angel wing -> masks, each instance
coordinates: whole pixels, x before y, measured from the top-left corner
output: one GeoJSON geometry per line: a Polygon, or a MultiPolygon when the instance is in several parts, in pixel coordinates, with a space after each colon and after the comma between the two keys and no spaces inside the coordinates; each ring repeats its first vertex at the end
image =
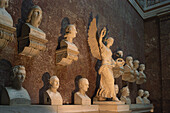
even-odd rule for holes
{"type": "Polygon", "coordinates": [[[97,33],[96,18],[93,18],[92,22],[90,24],[88,32],[88,43],[90,47],[91,52],[93,56],[94,57],[100,60],[101,60],[101,56],[98,43],[96,35],[97,33]]]}

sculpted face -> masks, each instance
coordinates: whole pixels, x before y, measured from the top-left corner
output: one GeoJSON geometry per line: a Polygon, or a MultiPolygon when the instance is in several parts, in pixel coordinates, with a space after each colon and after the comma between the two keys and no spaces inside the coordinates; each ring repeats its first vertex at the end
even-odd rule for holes
{"type": "Polygon", "coordinates": [[[51,87],[57,90],[59,87],[59,80],[57,76],[52,76],[50,79],[50,81],[51,87]]]}
{"type": "Polygon", "coordinates": [[[29,23],[33,26],[37,28],[38,28],[41,22],[42,16],[42,11],[40,7],[38,6],[33,6],[30,12],[29,13],[27,21],[29,23]]]}
{"type": "Polygon", "coordinates": [[[130,93],[129,88],[126,88],[125,93],[126,96],[129,96],[130,93]]]}
{"type": "Polygon", "coordinates": [[[23,81],[24,82],[26,75],[25,67],[23,66],[16,66],[13,68],[14,76],[12,82],[13,80],[13,87],[17,89],[21,89],[22,85],[23,81]]]}
{"type": "Polygon", "coordinates": [[[40,27],[39,26],[42,16],[42,11],[39,9],[34,9],[31,20],[31,24],[36,27],[40,27]]]}
{"type": "Polygon", "coordinates": [[[140,64],[139,69],[141,71],[145,70],[145,65],[144,64],[140,64]]]}
{"type": "Polygon", "coordinates": [[[9,2],[6,0],[0,0],[0,8],[5,8],[6,4],[5,6],[6,2],[9,2]]]}
{"type": "Polygon", "coordinates": [[[141,89],[141,91],[140,89],[138,93],[140,94],[138,95],[142,97],[144,95],[144,91],[141,89]]]}
{"type": "Polygon", "coordinates": [[[79,86],[80,90],[84,92],[84,93],[88,91],[89,85],[89,83],[87,79],[85,78],[81,78],[79,81],[79,86]]]}
{"type": "Polygon", "coordinates": [[[67,26],[66,30],[66,34],[67,36],[65,37],[74,38],[75,38],[77,33],[77,31],[75,25],[70,24],[70,25],[67,26]]]}
{"type": "Polygon", "coordinates": [[[145,91],[144,94],[145,97],[149,97],[149,92],[147,91],[145,91]]]}
{"type": "Polygon", "coordinates": [[[126,57],[126,64],[132,67],[130,68],[133,68],[133,58],[131,56],[127,56],[129,57],[126,57]]]}
{"type": "Polygon", "coordinates": [[[111,37],[110,36],[107,40],[107,47],[111,47],[113,45],[114,41],[115,40],[111,37]]]}
{"type": "Polygon", "coordinates": [[[115,85],[115,93],[118,94],[119,90],[118,85],[115,85]]]}
{"type": "Polygon", "coordinates": [[[134,64],[134,68],[137,69],[139,66],[139,61],[137,60],[135,60],[133,64],[134,64]]]}

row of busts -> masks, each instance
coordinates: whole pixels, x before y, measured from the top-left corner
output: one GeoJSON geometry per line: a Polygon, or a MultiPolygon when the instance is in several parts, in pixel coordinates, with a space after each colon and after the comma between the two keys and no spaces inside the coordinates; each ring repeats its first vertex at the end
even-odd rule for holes
{"type": "Polygon", "coordinates": [[[122,76],[122,80],[130,82],[136,82],[136,84],[142,84],[146,82],[146,76],[143,71],[145,70],[145,66],[144,64],[140,64],[139,66],[139,62],[138,60],[134,60],[133,62],[133,58],[131,56],[127,56],[129,57],[126,57],[126,65],[124,67],[124,75],[122,76]],[[139,72],[138,70],[139,67],[139,72]]]}
{"type": "Polygon", "coordinates": [[[149,92],[147,91],[145,91],[141,89],[138,91],[138,97],[136,99],[136,103],[139,104],[150,104],[150,100],[148,99],[149,95],[149,92]]]}
{"type": "MultiPolygon", "coordinates": [[[[2,91],[1,98],[1,104],[6,105],[14,105],[23,104],[21,105],[27,104],[27,105],[31,104],[31,100],[27,90],[22,87],[22,83],[24,82],[26,75],[25,67],[20,65],[13,67],[13,73],[10,78],[12,83],[10,87],[4,87],[2,91]]],[[[57,76],[53,76],[49,79],[50,87],[45,93],[44,91],[44,101],[43,103],[47,105],[61,105],[63,104],[63,100],[62,97],[58,91],[57,91],[59,87],[59,79],[57,76]]],[[[91,100],[86,94],[87,90],[88,92],[89,85],[89,81],[85,78],[80,78],[78,82],[79,91],[74,94],[74,104],[79,105],[91,105],[91,100]]],[[[140,89],[138,93],[139,96],[136,99],[136,103],[139,104],[150,104],[150,103],[149,99],[148,101],[149,93],[148,91],[144,91],[140,89]]],[[[120,90],[121,94],[120,101],[121,101],[126,104],[131,104],[131,101],[129,97],[130,92],[128,86],[124,87],[120,90]]],[[[115,93],[118,94],[119,90],[119,89],[118,85],[115,85],[115,93]]]]}
{"type": "MultiPolygon", "coordinates": [[[[149,95],[149,92],[147,91],[143,91],[141,88],[138,92],[138,96],[136,98],[136,104],[150,104],[150,100],[148,99],[149,95]]],[[[121,94],[120,101],[126,104],[129,104],[130,106],[131,102],[131,101],[130,97],[129,99],[130,93],[128,86],[124,87],[120,90],[121,94]]],[[[118,85],[115,85],[115,90],[117,95],[119,91],[118,85]]]]}
{"type": "MultiPolygon", "coordinates": [[[[23,56],[33,57],[38,55],[41,51],[45,51],[46,49],[46,43],[49,41],[46,39],[46,35],[39,27],[41,23],[42,17],[42,10],[39,6],[35,5],[36,6],[31,7],[24,24],[22,24],[21,28],[23,29],[19,30],[21,29],[17,30],[22,32],[17,36],[18,46],[18,51],[19,55],[25,55],[23,56]]],[[[75,25],[70,24],[66,26],[65,30],[64,39],[61,41],[59,49],[56,52],[56,64],[62,65],[65,66],[70,64],[74,61],[77,61],[79,52],[78,49],[74,43],[72,42],[75,37],[76,37],[77,31],[75,25]]],[[[11,42],[14,38],[14,33],[16,30],[17,29],[13,27],[13,21],[11,15],[4,9],[8,7],[8,0],[0,0],[0,49],[2,49],[7,46],[9,42],[11,42]]]]}
{"type": "MultiPolygon", "coordinates": [[[[120,58],[116,59],[117,63],[118,61],[122,63],[123,62],[122,66],[115,66],[113,69],[114,74],[115,78],[118,78],[121,74],[122,76],[122,80],[130,82],[136,82],[136,84],[142,84],[146,82],[146,76],[144,72],[145,68],[145,64],[139,64],[139,61],[138,60],[134,60],[133,62],[133,57],[129,56],[127,56],[126,59],[125,66],[123,60],[124,59],[120,58]]],[[[118,53],[118,52],[120,53],[121,51],[116,52],[118,53]]]]}

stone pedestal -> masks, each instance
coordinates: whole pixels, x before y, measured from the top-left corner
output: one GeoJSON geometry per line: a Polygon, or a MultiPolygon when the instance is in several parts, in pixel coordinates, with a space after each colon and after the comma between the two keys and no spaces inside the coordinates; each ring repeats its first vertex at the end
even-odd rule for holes
{"type": "Polygon", "coordinates": [[[99,106],[99,112],[102,113],[131,113],[131,110],[130,112],[129,108],[130,110],[129,105],[125,105],[123,102],[119,101],[120,102],[108,101],[95,101],[92,103],[99,106]]]}
{"type": "Polygon", "coordinates": [[[48,89],[44,94],[44,104],[49,105],[63,105],[63,100],[59,92],[53,93],[55,92],[50,92],[48,89]]]}
{"type": "Polygon", "coordinates": [[[84,96],[78,92],[74,94],[74,104],[81,105],[91,105],[91,99],[86,95],[84,96]]]}
{"type": "Polygon", "coordinates": [[[44,105],[37,105],[25,106],[27,105],[23,106],[1,106],[0,104],[0,113],[2,110],[2,113],[15,113],[13,112],[18,113],[99,113],[98,108],[98,106],[96,105],[90,105],[86,106],[78,105],[64,105],[60,106],[44,105]]]}
{"type": "Polygon", "coordinates": [[[4,24],[0,22],[0,49],[2,49],[7,46],[9,42],[11,42],[14,38],[14,33],[16,30],[17,29],[9,25],[5,24],[4,24]]]}
{"type": "Polygon", "coordinates": [[[154,112],[154,108],[153,104],[131,104],[130,106],[130,110],[132,110],[132,113],[143,113],[141,112],[145,113],[148,112],[146,113],[153,112],[154,112]]]}
{"type": "Polygon", "coordinates": [[[78,49],[75,44],[71,43],[67,41],[63,40],[60,45],[60,50],[59,48],[56,52],[56,65],[58,65],[58,64],[63,66],[70,65],[73,61],[77,61],[78,60],[78,56],[79,52],[78,49]]]}
{"type": "Polygon", "coordinates": [[[2,92],[1,100],[1,104],[4,105],[29,105],[31,104],[31,100],[29,95],[27,91],[23,88],[22,88],[19,90],[14,89],[10,87],[5,87],[2,92]]]}
{"type": "Polygon", "coordinates": [[[49,41],[46,39],[46,35],[43,31],[38,28],[36,28],[28,23],[25,23],[22,27],[22,33],[21,37],[18,38],[18,51],[20,55],[25,55],[31,57],[38,55],[40,51],[44,51],[46,48],[45,44],[49,41]]]}

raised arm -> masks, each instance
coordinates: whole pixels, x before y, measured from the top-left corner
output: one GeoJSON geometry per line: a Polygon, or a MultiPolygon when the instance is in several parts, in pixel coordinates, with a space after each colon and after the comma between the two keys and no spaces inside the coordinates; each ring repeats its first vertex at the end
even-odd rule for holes
{"type": "Polygon", "coordinates": [[[102,40],[103,38],[106,34],[106,27],[104,27],[101,32],[100,34],[99,41],[100,46],[104,45],[103,44],[102,40]]]}

